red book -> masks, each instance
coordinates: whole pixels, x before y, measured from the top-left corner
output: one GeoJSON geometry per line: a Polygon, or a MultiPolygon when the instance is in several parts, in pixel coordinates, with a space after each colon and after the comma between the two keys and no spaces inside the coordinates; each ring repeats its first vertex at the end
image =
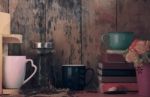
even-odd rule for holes
{"type": "Polygon", "coordinates": [[[113,88],[119,89],[120,88],[126,89],[127,91],[132,92],[130,91],[134,92],[132,91],[138,91],[137,83],[100,83],[100,87],[99,85],[100,91],[102,93],[104,93],[108,91],[113,88]]]}
{"type": "Polygon", "coordinates": [[[121,54],[115,54],[105,53],[103,56],[101,61],[107,63],[127,63],[125,60],[124,56],[121,54]]]}

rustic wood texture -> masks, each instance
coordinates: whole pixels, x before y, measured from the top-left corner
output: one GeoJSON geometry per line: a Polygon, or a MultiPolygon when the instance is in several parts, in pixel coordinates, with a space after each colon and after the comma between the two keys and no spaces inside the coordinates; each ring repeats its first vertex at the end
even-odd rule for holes
{"type": "Polygon", "coordinates": [[[148,0],[118,0],[117,5],[118,5],[117,8],[117,30],[120,31],[132,31],[136,33],[138,37],[142,37],[143,38],[144,36],[144,39],[150,39],[150,22],[149,24],[150,19],[149,14],[150,16],[150,1],[148,0]]]}
{"type": "Polygon", "coordinates": [[[83,57],[83,63],[89,65],[94,66],[99,58],[100,58],[101,53],[101,49],[100,43],[101,39],[100,38],[103,33],[106,33],[111,31],[115,31],[115,27],[116,23],[115,19],[116,17],[116,4],[115,0],[104,0],[106,1],[100,0],[83,0],[82,7],[83,7],[82,16],[82,39],[83,57]]]}
{"type": "MultiPolygon", "coordinates": [[[[0,0],[0,12],[8,12],[8,0],[3,1],[5,0],[0,0]]],[[[2,70],[3,66],[3,64],[2,66],[3,62],[3,55],[2,57],[3,53],[3,48],[1,45],[0,50],[0,72],[2,72],[3,68],[2,70]]],[[[2,80],[3,82],[2,77],[3,79],[2,74],[4,73],[0,73],[0,94],[2,94],[2,88],[3,90],[2,84],[2,80]]],[[[0,43],[2,46],[3,42],[3,38],[1,34],[0,36],[0,43]]],[[[2,23],[1,21],[0,23],[2,23]]]]}
{"type": "Polygon", "coordinates": [[[9,6],[9,2],[8,4],[9,0],[0,0],[0,11],[3,12],[9,12],[9,7],[8,9],[9,6]]]}
{"type": "MultiPolygon", "coordinates": [[[[3,70],[2,67],[3,69],[2,63],[3,65],[3,60],[2,60],[3,58],[2,54],[3,56],[3,47],[1,45],[0,50],[0,55],[1,53],[0,58],[0,72],[3,72],[1,71],[3,70]]],[[[2,78],[3,78],[1,73],[0,74],[0,94],[2,94],[2,80],[3,82],[2,78]]],[[[2,39],[3,38],[1,34],[0,37],[0,44],[2,45],[3,42],[2,39]]]]}
{"type": "MultiPolygon", "coordinates": [[[[78,20],[80,13],[77,11],[81,11],[77,8],[80,6],[80,0],[73,0],[62,2],[63,1],[53,0],[46,0],[40,1],[40,0],[36,2],[35,0],[30,1],[24,0],[25,1],[16,0],[12,0],[8,3],[10,4],[9,8],[12,16],[12,32],[15,33],[19,33],[23,34],[24,38],[23,46],[21,50],[22,50],[23,53],[28,55],[32,55],[32,51],[31,44],[32,43],[36,41],[49,41],[54,40],[57,58],[61,64],[80,64],[80,37],[80,27],[79,25],[80,21],[78,20]]],[[[16,51],[12,51],[10,52],[14,52],[16,51]]]]}
{"type": "Polygon", "coordinates": [[[23,35],[23,43],[22,45],[16,44],[17,45],[12,45],[12,50],[10,45],[10,50],[9,50],[11,54],[25,54],[30,57],[33,56],[33,49],[32,44],[37,41],[40,41],[42,36],[42,40],[43,38],[44,30],[45,25],[45,16],[42,15],[44,15],[43,12],[45,12],[43,8],[40,8],[45,5],[41,5],[45,2],[40,3],[42,2],[35,0],[17,0],[10,0],[9,2],[9,6],[11,17],[11,27],[12,33],[18,33],[23,35]]]}
{"type": "Polygon", "coordinates": [[[46,28],[47,26],[46,33],[46,40],[48,41],[52,40],[54,41],[56,53],[57,59],[61,64],[78,64],[82,63],[80,61],[81,46],[80,33],[80,15],[81,17],[80,10],[80,5],[81,7],[80,1],[82,0],[47,0],[46,11],[46,28]]]}

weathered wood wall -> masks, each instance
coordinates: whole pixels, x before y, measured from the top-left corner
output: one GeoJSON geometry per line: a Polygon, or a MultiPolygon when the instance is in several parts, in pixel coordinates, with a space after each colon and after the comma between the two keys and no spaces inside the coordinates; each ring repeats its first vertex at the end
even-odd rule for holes
{"type": "Polygon", "coordinates": [[[65,63],[67,64],[76,63],[80,64],[80,36],[80,0],[66,0],[62,2],[62,0],[34,0],[29,0],[31,1],[26,0],[22,1],[18,0],[10,0],[9,3],[9,13],[11,14],[12,20],[12,32],[15,33],[19,33],[23,34],[23,39],[24,41],[22,49],[21,49],[23,53],[28,55],[32,55],[33,48],[32,48],[31,44],[35,42],[42,41],[49,41],[53,40],[55,44],[56,54],[58,59],[60,63],[65,63]]]}
{"type": "Polygon", "coordinates": [[[150,16],[150,5],[149,7],[150,1],[148,0],[118,0],[117,7],[117,25],[118,31],[132,31],[137,33],[138,37],[142,37],[141,36],[145,38],[146,39],[150,39],[150,22],[149,24],[150,19],[149,14],[150,16]]]}
{"type": "MultiPolygon", "coordinates": [[[[149,38],[150,30],[150,22],[149,24],[150,19],[149,15],[150,15],[150,0],[0,0],[0,11],[7,12],[11,14],[12,21],[11,28],[12,33],[19,33],[23,35],[23,45],[10,45],[9,52],[11,54],[25,54],[29,57],[34,58],[35,51],[32,47],[32,43],[43,40],[44,41],[49,41],[53,40],[55,45],[55,51],[56,49],[55,57],[57,66],[58,66],[57,71],[59,71],[59,66],[63,64],[84,64],[88,67],[92,68],[96,70],[96,66],[98,62],[102,56],[105,51],[104,43],[101,43],[100,36],[105,33],[112,31],[132,31],[137,33],[141,35],[142,34],[147,38],[149,38]]],[[[98,87],[97,83],[96,74],[93,83],[88,87],[93,88],[98,87]]],[[[59,77],[59,72],[57,72],[57,73],[59,77]]]]}
{"type": "Polygon", "coordinates": [[[9,0],[0,0],[0,11],[5,12],[9,12],[9,2],[8,4],[9,0]]]}
{"type": "MultiPolygon", "coordinates": [[[[86,64],[88,67],[92,68],[96,71],[97,64],[100,59],[101,56],[104,51],[104,49],[100,43],[100,36],[104,33],[110,32],[111,31],[115,31],[115,26],[116,26],[115,22],[116,12],[116,4],[115,0],[82,0],[82,60],[81,58],[82,63],[86,64]]],[[[99,86],[95,83],[97,79],[92,79],[94,80],[92,84],[87,87],[92,88],[99,86]]]]}

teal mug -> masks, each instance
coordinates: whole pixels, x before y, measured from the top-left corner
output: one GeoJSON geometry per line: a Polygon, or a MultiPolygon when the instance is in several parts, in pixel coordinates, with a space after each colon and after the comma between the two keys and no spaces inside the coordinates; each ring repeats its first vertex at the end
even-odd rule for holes
{"type": "Polygon", "coordinates": [[[62,65],[62,75],[63,87],[65,88],[69,88],[71,90],[84,90],[85,87],[90,84],[93,78],[94,72],[94,70],[90,68],[86,68],[86,66],[81,64],[69,64],[67,65],[62,65]],[[86,81],[87,74],[86,74],[87,72],[92,73],[89,75],[92,75],[87,77],[90,77],[88,81],[86,81]]]}
{"type": "Polygon", "coordinates": [[[107,46],[109,50],[124,50],[128,49],[128,48],[132,42],[134,38],[134,32],[109,32],[107,33],[102,35],[101,38],[102,42],[107,46]]]}

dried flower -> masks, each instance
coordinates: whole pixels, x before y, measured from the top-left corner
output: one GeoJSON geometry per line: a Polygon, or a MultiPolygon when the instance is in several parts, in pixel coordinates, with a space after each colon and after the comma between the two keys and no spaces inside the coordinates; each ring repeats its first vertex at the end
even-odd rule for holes
{"type": "Polygon", "coordinates": [[[132,62],[133,62],[135,67],[139,67],[143,66],[143,63],[149,63],[150,61],[149,56],[150,58],[149,54],[150,56],[150,41],[146,40],[147,41],[143,40],[139,40],[137,39],[133,41],[128,50],[126,54],[125,53],[125,57],[126,61],[131,63],[132,62]]]}

